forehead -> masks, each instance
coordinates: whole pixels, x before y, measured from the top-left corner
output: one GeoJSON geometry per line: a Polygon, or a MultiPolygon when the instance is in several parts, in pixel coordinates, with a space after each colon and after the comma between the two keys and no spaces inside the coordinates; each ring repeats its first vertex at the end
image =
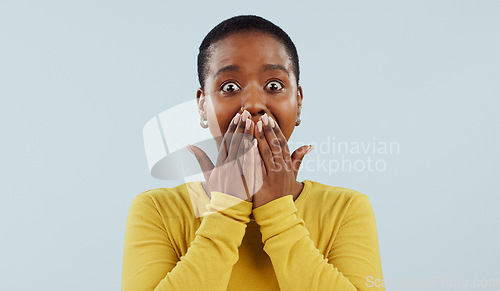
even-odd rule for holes
{"type": "Polygon", "coordinates": [[[237,32],[229,35],[213,44],[210,48],[210,56],[208,62],[209,74],[212,75],[221,67],[229,65],[238,65],[246,67],[250,69],[253,66],[260,67],[267,64],[276,64],[281,65],[291,71],[291,60],[284,45],[279,41],[270,35],[262,32],[237,32]]]}

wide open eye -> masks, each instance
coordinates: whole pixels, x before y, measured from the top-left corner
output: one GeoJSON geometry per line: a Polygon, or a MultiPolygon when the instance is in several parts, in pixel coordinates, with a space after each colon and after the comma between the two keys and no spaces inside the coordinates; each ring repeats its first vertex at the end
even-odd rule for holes
{"type": "Polygon", "coordinates": [[[283,85],[280,82],[276,81],[271,81],[266,85],[266,89],[267,89],[271,91],[281,91],[283,89],[283,85]]]}
{"type": "Polygon", "coordinates": [[[234,82],[228,82],[223,85],[221,89],[222,91],[230,93],[233,92],[241,90],[241,88],[234,82]]]}

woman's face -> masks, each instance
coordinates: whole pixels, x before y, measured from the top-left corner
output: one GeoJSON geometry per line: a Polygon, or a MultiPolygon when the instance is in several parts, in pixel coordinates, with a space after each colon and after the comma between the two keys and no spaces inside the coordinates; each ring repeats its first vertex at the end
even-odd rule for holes
{"type": "Polygon", "coordinates": [[[251,118],[255,124],[265,112],[277,122],[287,140],[290,138],[295,126],[296,119],[300,112],[302,101],[302,88],[297,85],[296,77],[292,71],[292,63],[283,45],[272,37],[267,34],[259,32],[243,32],[232,34],[212,45],[212,52],[207,65],[207,73],[204,90],[199,89],[197,93],[198,106],[206,115],[211,134],[215,137],[218,147],[234,115],[239,112],[241,107],[250,112],[251,118]]]}

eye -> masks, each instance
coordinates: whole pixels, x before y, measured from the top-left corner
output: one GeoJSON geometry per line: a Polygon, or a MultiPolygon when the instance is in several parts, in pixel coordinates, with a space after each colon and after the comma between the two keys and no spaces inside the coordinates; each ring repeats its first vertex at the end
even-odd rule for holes
{"type": "Polygon", "coordinates": [[[283,85],[280,82],[276,81],[270,81],[266,86],[267,89],[271,91],[281,91],[283,89],[283,85]]]}
{"type": "Polygon", "coordinates": [[[240,89],[240,87],[234,82],[227,82],[229,83],[225,83],[221,88],[222,91],[231,93],[232,92],[239,91],[240,89]]]}

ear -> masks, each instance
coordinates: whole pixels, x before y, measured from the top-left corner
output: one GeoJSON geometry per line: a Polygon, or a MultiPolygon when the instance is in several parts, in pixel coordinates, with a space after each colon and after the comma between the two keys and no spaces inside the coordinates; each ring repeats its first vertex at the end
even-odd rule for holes
{"type": "Polygon", "coordinates": [[[199,88],[196,93],[197,102],[198,108],[199,113],[201,117],[205,115],[205,96],[202,89],[200,88],[199,88]]]}
{"type": "Polygon", "coordinates": [[[297,103],[298,111],[298,115],[300,115],[302,107],[303,95],[302,87],[299,85],[298,84],[297,93],[297,103]]]}

